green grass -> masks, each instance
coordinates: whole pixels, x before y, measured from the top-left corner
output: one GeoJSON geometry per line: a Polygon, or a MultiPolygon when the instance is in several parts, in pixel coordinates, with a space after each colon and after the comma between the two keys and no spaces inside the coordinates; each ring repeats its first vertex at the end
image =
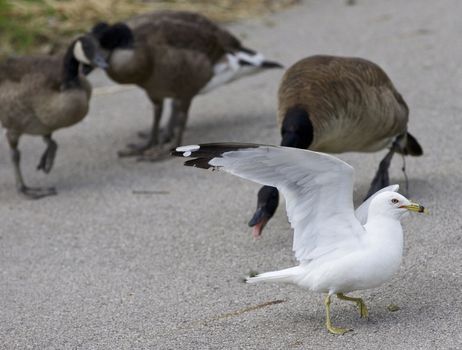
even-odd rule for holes
{"type": "Polygon", "coordinates": [[[267,14],[297,2],[297,0],[0,0],[0,57],[12,54],[24,54],[34,52],[50,53],[58,51],[67,45],[71,38],[90,29],[94,23],[102,20],[113,22],[127,18],[137,14],[164,9],[173,9],[188,10],[200,12],[215,20],[223,22],[232,21],[267,14]]]}
{"type": "MultiPolygon", "coordinates": [[[[0,0],[0,49],[1,54],[14,53],[22,54],[28,52],[33,48],[44,44],[48,42],[48,38],[44,33],[44,28],[38,25],[42,21],[38,21],[33,12],[29,13],[26,11],[17,11],[12,2],[8,0],[0,0]]],[[[44,13],[50,14],[50,16],[54,15],[52,8],[48,6],[41,0],[23,0],[22,3],[25,6],[30,6],[40,7],[44,13]]]]}

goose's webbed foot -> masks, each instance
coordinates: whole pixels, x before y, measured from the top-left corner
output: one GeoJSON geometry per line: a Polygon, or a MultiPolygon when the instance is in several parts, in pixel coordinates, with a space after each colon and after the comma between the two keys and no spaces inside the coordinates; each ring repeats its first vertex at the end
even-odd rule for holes
{"type": "Polygon", "coordinates": [[[157,140],[154,140],[150,139],[146,142],[137,144],[133,143],[128,144],[126,148],[125,149],[118,152],[118,156],[121,157],[127,157],[140,156],[142,155],[149,150],[156,147],[158,143],[157,140]]]}
{"type": "MultiPolygon", "coordinates": [[[[161,142],[165,143],[171,141],[171,140],[173,136],[171,131],[164,129],[160,129],[160,136],[161,142]]],[[[138,137],[145,140],[149,139],[150,136],[151,138],[151,135],[149,131],[139,131],[137,134],[138,137]]],[[[129,146],[132,145],[131,143],[129,146]]]]}
{"type": "Polygon", "coordinates": [[[137,131],[137,136],[142,139],[148,139],[150,136],[150,132],[148,131],[139,131],[138,133],[137,131]]]}
{"type": "Polygon", "coordinates": [[[48,196],[56,195],[57,193],[56,189],[53,187],[48,188],[36,187],[30,187],[23,185],[19,187],[18,188],[18,192],[22,195],[29,199],[39,199],[48,196]]]}
{"type": "Polygon", "coordinates": [[[175,149],[178,145],[176,142],[168,142],[157,146],[158,147],[152,147],[143,152],[143,154],[136,160],[140,161],[157,161],[162,160],[170,156],[171,151],[175,149]]]}

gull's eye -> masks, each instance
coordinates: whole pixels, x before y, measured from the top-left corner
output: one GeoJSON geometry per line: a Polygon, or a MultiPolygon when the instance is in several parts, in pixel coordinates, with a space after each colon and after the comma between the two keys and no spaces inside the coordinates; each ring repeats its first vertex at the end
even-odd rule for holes
{"type": "Polygon", "coordinates": [[[396,204],[400,201],[398,199],[394,198],[390,201],[394,204],[396,204]]]}

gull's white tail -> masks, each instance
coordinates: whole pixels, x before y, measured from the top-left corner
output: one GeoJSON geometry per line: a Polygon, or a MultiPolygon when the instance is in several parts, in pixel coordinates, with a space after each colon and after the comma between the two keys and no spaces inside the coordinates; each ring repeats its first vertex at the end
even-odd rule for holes
{"type": "Polygon", "coordinates": [[[289,268],[282,270],[263,273],[258,275],[254,277],[248,277],[246,280],[247,283],[270,282],[281,283],[296,283],[299,277],[303,276],[304,271],[301,266],[294,266],[296,267],[289,268]]]}

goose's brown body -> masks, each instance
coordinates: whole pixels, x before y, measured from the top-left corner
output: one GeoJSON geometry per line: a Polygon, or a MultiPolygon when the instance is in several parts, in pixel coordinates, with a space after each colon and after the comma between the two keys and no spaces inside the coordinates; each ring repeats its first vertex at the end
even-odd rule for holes
{"type": "Polygon", "coordinates": [[[288,69],[283,78],[279,90],[279,100],[278,121],[280,126],[290,108],[299,107],[305,110],[308,114],[313,127],[313,139],[308,149],[330,153],[337,153],[353,151],[368,152],[377,151],[388,146],[395,137],[406,133],[409,111],[407,105],[386,74],[379,66],[369,61],[359,58],[336,57],[330,56],[313,56],[301,60],[288,69]]]}
{"type": "Polygon", "coordinates": [[[52,170],[58,145],[52,138],[52,133],[58,129],[74,125],[82,120],[88,113],[91,94],[91,86],[85,77],[80,74],[81,63],[104,68],[108,66],[99,49],[99,45],[92,36],[82,36],[72,42],[68,48],[65,54],[53,56],[29,56],[9,59],[0,64],[0,123],[6,130],[6,135],[10,148],[16,183],[17,191],[27,197],[36,199],[56,194],[56,190],[52,188],[37,188],[26,186],[20,167],[21,153],[19,149],[19,142],[22,134],[41,135],[47,146],[36,169],[47,173],[52,170]]]}
{"type": "Polygon", "coordinates": [[[237,51],[243,48],[241,43],[236,37],[213,22],[206,17],[197,13],[185,11],[175,11],[165,10],[136,16],[126,21],[127,25],[133,29],[139,28],[146,24],[163,22],[171,24],[169,32],[165,34],[173,39],[171,43],[179,44],[187,47],[196,49],[204,46],[213,47],[218,51],[225,51],[230,52],[237,51]],[[207,37],[214,37],[209,41],[203,41],[204,37],[195,35],[191,36],[188,32],[184,32],[185,26],[189,26],[195,34],[202,33],[207,37]]]}
{"type": "Polygon", "coordinates": [[[154,122],[147,144],[131,146],[118,154],[124,156],[143,155],[143,159],[153,160],[168,152],[180,144],[187,119],[190,105],[195,96],[206,92],[244,76],[271,68],[282,67],[275,62],[268,61],[260,54],[242,46],[239,40],[230,33],[200,14],[183,11],[161,11],[135,17],[123,23],[116,24],[98,33],[98,29],[94,31],[99,38],[102,47],[110,52],[110,67],[106,72],[114,81],[124,84],[135,84],[144,89],[154,105],[154,122]],[[172,98],[174,103],[169,123],[163,138],[159,138],[159,127],[163,106],[163,101],[167,98],[172,98]]]}
{"type": "Polygon", "coordinates": [[[164,42],[164,38],[145,35],[144,33],[156,25],[147,23],[138,30],[134,29],[135,41],[135,50],[116,49],[112,54],[110,60],[110,66],[107,72],[111,79],[122,84],[136,84],[145,90],[151,100],[159,103],[165,98],[174,98],[190,100],[206,85],[213,75],[213,63],[206,54],[182,48],[173,47],[164,42]]]}
{"type": "Polygon", "coordinates": [[[66,89],[62,89],[63,56],[48,57],[44,56],[42,57],[27,57],[10,59],[0,65],[0,121],[3,127],[18,134],[47,135],[60,128],[71,126],[82,120],[88,112],[91,93],[91,86],[85,77],[80,76],[76,86],[66,89]]]}
{"type": "MultiPolygon", "coordinates": [[[[282,136],[281,145],[329,153],[358,152],[372,152],[391,147],[380,163],[366,197],[389,185],[388,169],[394,153],[398,152],[404,155],[420,156],[423,152],[421,147],[415,138],[407,132],[407,127],[409,112],[408,106],[387,75],[379,66],[365,59],[317,55],[300,60],[287,70],[280,85],[278,96],[279,100],[278,121],[282,136]]],[[[254,236],[259,237],[263,229],[274,213],[278,205],[279,197],[277,188],[264,186],[258,192],[257,210],[248,224],[254,227],[254,236]]]]}
{"type": "Polygon", "coordinates": [[[202,15],[184,11],[160,11],[138,16],[126,21],[133,33],[135,41],[135,47],[134,51],[119,49],[113,51],[110,61],[110,67],[107,72],[114,81],[124,84],[129,83],[136,84],[143,88],[153,101],[159,101],[165,98],[174,98],[190,100],[211,80],[214,74],[214,65],[224,59],[227,52],[237,52],[245,49],[237,38],[202,15]]]}

